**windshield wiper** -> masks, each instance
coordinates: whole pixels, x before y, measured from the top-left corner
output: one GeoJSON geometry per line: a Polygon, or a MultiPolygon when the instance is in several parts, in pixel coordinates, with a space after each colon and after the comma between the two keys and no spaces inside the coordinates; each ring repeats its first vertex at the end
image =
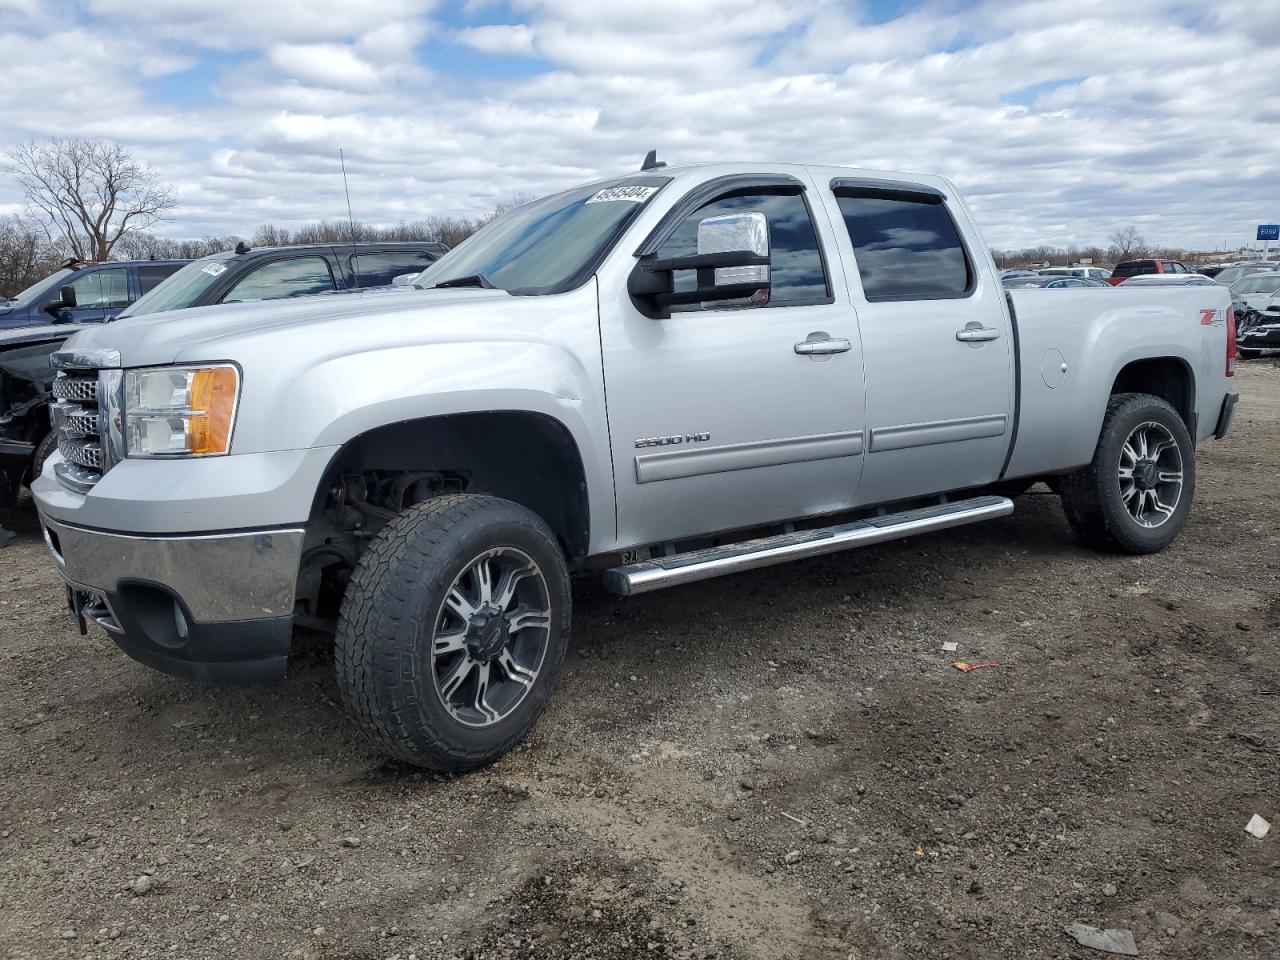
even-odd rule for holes
{"type": "Polygon", "coordinates": [[[482,274],[478,273],[447,280],[432,285],[429,289],[464,287],[477,287],[487,289],[495,289],[495,286],[482,274]]]}

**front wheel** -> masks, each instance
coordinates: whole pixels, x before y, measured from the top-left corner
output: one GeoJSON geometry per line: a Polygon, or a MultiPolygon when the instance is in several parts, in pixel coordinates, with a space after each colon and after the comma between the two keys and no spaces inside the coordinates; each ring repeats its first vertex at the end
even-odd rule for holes
{"type": "Polygon", "coordinates": [[[335,643],[337,680],[347,707],[380,750],[405,761],[436,770],[459,772],[492,763],[525,737],[546,705],[568,645],[571,598],[566,562],[555,536],[538,516],[513,502],[485,496],[445,496],[413,506],[389,523],[368,546],[345,593],[335,643]]]}
{"type": "Polygon", "coordinates": [[[1186,522],[1194,495],[1195,474],[1194,445],[1181,417],[1167,401],[1153,395],[1129,393],[1111,396],[1092,463],[1057,483],[1067,518],[1078,537],[1096,546],[1138,554],[1152,553],[1163,549],[1177,537],[1186,522]]]}

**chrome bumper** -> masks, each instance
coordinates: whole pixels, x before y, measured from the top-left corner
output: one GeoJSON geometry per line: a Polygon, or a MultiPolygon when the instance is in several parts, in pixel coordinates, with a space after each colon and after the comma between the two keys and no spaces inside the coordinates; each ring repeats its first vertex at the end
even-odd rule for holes
{"type": "Polygon", "coordinates": [[[180,599],[193,619],[206,622],[249,620],[291,616],[304,532],[302,528],[184,536],[135,536],[80,528],[55,521],[41,513],[44,537],[61,575],[75,587],[108,595],[117,594],[122,583],[160,586],[180,599]]]}

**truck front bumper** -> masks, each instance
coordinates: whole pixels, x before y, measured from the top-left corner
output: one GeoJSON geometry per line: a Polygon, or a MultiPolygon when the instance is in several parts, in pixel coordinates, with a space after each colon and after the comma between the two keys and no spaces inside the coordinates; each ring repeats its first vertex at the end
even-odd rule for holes
{"type": "Polygon", "coordinates": [[[209,684],[248,684],[279,679],[285,672],[291,635],[293,602],[303,540],[302,527],[187,535],[134,535],[90,529],[54,520],[41,509],[40,518],[47,544],[68,589],[68,602],[83,631],[87,619],[96,622],[131,658],[165,673],[209,684]]]}

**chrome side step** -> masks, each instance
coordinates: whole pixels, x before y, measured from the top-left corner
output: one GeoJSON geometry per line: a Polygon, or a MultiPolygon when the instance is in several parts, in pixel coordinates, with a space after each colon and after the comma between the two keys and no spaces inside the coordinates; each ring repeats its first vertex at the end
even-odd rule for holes
{"type": "Polygon", "coordinates": [[[791,561],[889,541],[975,522],[1006,516],[1013,512],[1013,503],[1008,497],[980,496],[969,499],[858,520],[829,527],[782,534],[633,563],[606,570],[604,577],[605,587],[616,594],[631,595],[791,561]]]}

